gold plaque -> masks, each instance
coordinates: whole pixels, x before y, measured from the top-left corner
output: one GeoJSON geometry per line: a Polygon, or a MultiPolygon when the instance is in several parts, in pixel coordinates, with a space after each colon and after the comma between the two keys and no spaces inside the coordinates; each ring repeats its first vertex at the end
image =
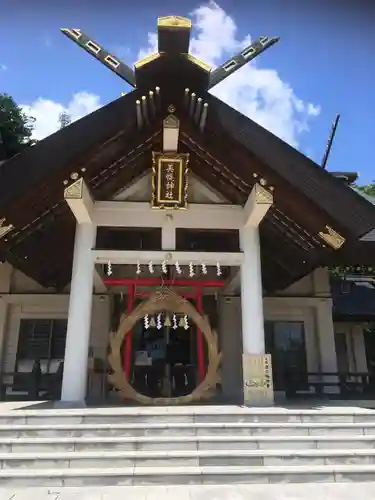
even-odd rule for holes
{"type": "Polygon", "coordinates": [[[165,209],[187,209],[187,204],[188,172],[189,153],[178,154],[174,153],[161,153],[153,152],[152,183],[152,198],[151,202],[152,208],[165,209]]]}
{"type": "Polygon", "coordinates": [[[271,356],[270,354],[263,355],[243,354],[243,380],[244,402],[245,405],[258,406],[263,406],[272,405],[274,401],[271,356]]]}

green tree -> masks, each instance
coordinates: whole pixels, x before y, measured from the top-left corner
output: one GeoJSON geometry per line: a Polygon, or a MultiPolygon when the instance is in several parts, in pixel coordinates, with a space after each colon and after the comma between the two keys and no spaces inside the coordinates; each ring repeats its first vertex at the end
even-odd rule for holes
{"type": "Polygon", "coordinates": [[[7,160],[35,143],[35,141],[31,139],[35,119],[29,116],[19,107],[11,96],[4,93],[0,93],[0,141],[5,152],[7,160]]]}
{"type": "Polygon", "coordinates": [[[372,183],[365,185],[357,185],[356,188],[367,195],[375,197],[375,181],[372,182],[372,183]]]}

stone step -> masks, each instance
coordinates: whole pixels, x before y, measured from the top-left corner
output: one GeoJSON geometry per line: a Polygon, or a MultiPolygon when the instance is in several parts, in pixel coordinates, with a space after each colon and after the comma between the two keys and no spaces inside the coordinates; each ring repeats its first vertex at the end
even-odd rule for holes
{"type": "Polygon", "coordinates": [[[254,450],[168,451],[120,451],[41,453],[16,453],[0,454],[0,464],[2,470],[33,469],[37,470],[54,468],[59,469],[74,468],[105,469],[117,467],[122,468],[144,466],[151,467],[192,466],[226,466],[231,467],[235,466],[260,467],[292,465],[300,466],[315,465],[366,465],[375,464],[375,450],[316,450],[300,450],[254,450]]]}
{"type": "Polygon", "coordinates": [[[52,410],[18,410],[0,414],[0,425],[15,425],[28,424],[33,425],[48,424],[99,424],[104,422],[108,424],[157,423],[171,424],[176,423],[210,423],[214,422],[231,423],[235,422],[274,423],[330,423],[375,423],[375,411],[359,408],[341,408],[329,407],[320,409],[290,410],[283,408],[252,408],[229,406],[218,407],[214,406],[191,406],[186,407],[132,408],[116,408],[92,409],[88,408],[52,410]]]}
{"type": "Polygon", "coordinates": [[[103,437],[82,437],[40,438],[0,438],[0,453],[33,453],[55,451],[56,453],[74,451],[109,450],[145,451],[160,450],[223,450],[278,449],[282,450],[293,449],[371,449],[375,447],[375,435],[303,436],[254,436],[210,435],[208,436],[175,436],[103,437]]]}
{"type": "Polygon", "coordinates": [[[294,466],[235,467],[221,466],[146,467],[139,466],[122,468],[94,469],[68,469],[20,470],[0,469],[0,488],[19,487],[99,486],[147,485],[160,484],[168,485],[177,484],[210,484],[289,483],[328,482],[373,481],[375,473],[375,465],[336,465],[314,466],[294,466]]]}
{"type": "Polygon", "coordinates": [[[0,439],[6,437],[18,438],[27,437],[108,437],[115,437],[160,436],[164,435],[173,436],[242,435],[254,436],[271,435],[291,436],[352,435],[375,435],[375,422],[367,424],[361,423],[351,423],[347,424],[330,422],[323,424],[314,422],[306,423],[240,423],[236,422],[228,423],[218,423],[151,423],[146,426],[142,423],[124,424],[67,424],[35,425],[27,424],[11,426],[5,425],[0,425],[0,439]]]}

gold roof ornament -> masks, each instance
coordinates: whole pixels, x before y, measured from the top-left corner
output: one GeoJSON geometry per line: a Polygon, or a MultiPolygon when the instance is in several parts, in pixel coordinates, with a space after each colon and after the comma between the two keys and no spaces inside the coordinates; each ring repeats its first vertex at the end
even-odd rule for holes
{"type": "Polygon", "coordinates": [[[14,227],[12,224],[8,224],[8,225],[5,224],[6,220],[5,218],[1,218],[0,221],[0,238],[2,238],[8,234],[14,227]]]}
{"type": "Polygon", "coordinates": [[[135,68],[138,69],[151,62],[161,57],[159,52],[155,52],[148,55],[137,61],[134,65],[135,68]]]}
{"type": "Polygon", "coordinates": [[[321,231],[318,233],[319,237],[325,241],[326,243],[334,249],[337,250],[341,248],[345,242],[345,238],[329,226],[327,224],[325,227],[325,231],[321,231]]]}
{"type": "Polygon", "coordinates": [[[190,19],[180,16],[166,16],[162,17],[159,17],[157,23],[157,27],[174,28],[191,29],[192,27],[192,22],[190,19]]]}

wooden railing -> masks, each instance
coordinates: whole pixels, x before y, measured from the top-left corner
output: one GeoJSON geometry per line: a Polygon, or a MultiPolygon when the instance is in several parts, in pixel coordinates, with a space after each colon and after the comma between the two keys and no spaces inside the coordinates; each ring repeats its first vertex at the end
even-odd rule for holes
{"type": "Polygon", "coordinates": [[[62,364],[55,373],[42,373],[38,362],[35,362],[31,372],[24,372],[2,373],[0,379],[0,395],[1,401],[20,399],[24,399],[32,401],[41,399],[48,400],[59,400],[60,398],[62,379],[62,364]]]}
{"type": "Polygon", "coordinates": [[[370,399],[375,398],[375,374],[371,374],[367,372],[349,372],[345,373],[333,372],[310,372],[306,373],[290,372],[286,372],[284,376],[286,393],[287,398],[304,397],[335,397],[339,396],[344,399],[370,399]]]}

